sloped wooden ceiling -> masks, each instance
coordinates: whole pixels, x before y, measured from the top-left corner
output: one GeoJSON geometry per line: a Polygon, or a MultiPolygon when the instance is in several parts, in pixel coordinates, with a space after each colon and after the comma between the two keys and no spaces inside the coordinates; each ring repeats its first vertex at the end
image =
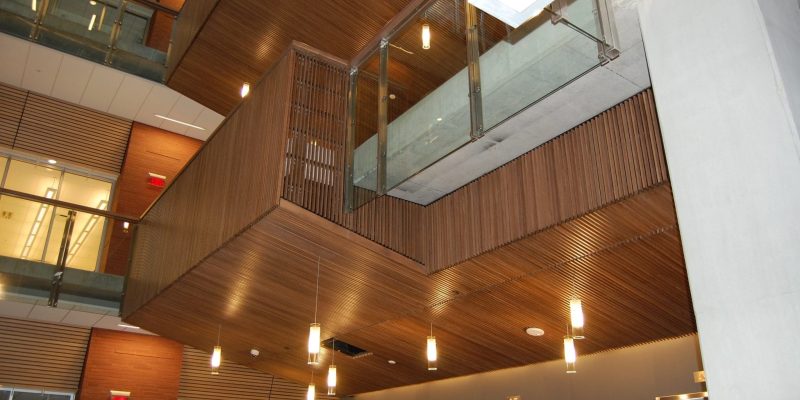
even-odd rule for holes
{"type": "Polygon", "coordinates": [[[344,59],[351,59],[377,35],[386,23],[414,0],[376,0],[367,2],[343,0],[217,0],[196,0],[186,6],[179,17],[177,29],[181,32],[173,43],[175,67],[166,85],[225,116],[240,102],[239,90],[243,82],[255,83],[275,62],[294,39],[344,59]]]}
{"type": "MultiPolygon", "coordinates": [[[[340,396],[561,358],[571,296],[584,300],[587,338],[576,343],[579,355],[691,333],[696,329],[651,91],[645,91],[425,208],[385,196],[347,215],[341,212],[346,65],[299,48],[285,56],[211,139],[142,220],[125,297],[123,319],[154,332],[210,352],[220,328],[223,357],[302,383],[311,378],[306,360],[308,324],[314,320],[316,270],[320,260],[318,321],[322,324],[322,339],[334,337],[372,352],[361,359],[337,355],[340,396]],[[439,370],[427,372],[424,345],[432,325],[439,342],[439,370]],[[536,339],[522,333],[528,325],[545,329],[545,335],[536,339]],[[254,346],[263,354],[254,360],[247,353],[254,346]]],[[[321,389],[331,353],[324,350],[316,382],[321,389]]]]}

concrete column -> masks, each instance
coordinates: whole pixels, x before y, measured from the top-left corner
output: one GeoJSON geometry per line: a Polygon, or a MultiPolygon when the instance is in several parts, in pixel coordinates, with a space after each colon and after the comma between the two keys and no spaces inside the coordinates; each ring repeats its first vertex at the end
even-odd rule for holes
{"type": "Polygon", "coordinates": [[[800,114],[800,10],[797,0],[643,0],[639,9],[644,42],[660,120],[699,333],[711,399],[800,399],[800,215],[800,141],[797,128],[800,114]]]}

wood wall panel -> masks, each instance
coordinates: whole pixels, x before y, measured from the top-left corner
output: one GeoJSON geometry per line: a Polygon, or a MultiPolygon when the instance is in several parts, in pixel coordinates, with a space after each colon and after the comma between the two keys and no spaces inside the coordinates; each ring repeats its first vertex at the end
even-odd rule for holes
{"type": "Polygon", "coordinates": [[[27,96],[27,92],[13,87],[0,84],[0,146],[5,146],[9,148],[13,147],[14,139],[18,130],[24,109],[27,96]]]}
{"type": "Polygon", "coordinates": [[[192,44],[196,36],[217,5],[218,0],[194,0],[181,4],[180,12],[173,25],[171,36],[171,42],[172,46],[170,50],[166,74],[167,80],[172,76],[175,70],[192,44]]]}
{"type": "Polygon", "coordinates": [[[110,390],[119,390],[130,391],[133,398],[153,400],[171,400],[177,398],[181,370],[183,346],[176,342],[161,337],[93,328],[80,385],[79,398],[83,400],[108,400],[110,390]]]}
{"type": "MultiPolygon", "coordinates": [[[[147,183],[148,172],[153,172],[167,177],[167,184],[171,183],[180,171],[195,154],[202,145],[201,141],[146,125],[134,121],[132,128],[125,161],[115,186],[115,193],[112,211],[125,215],[141,216],[160,194],[162,190],[147,183]]],[[[131,231],[125,232],[121,223],[115,222],[112,226],[108,247],[107,257],[103,267],[103,272],[118,275],[125,275],[128,267],[128,258],[130,251],[131,231]]]]}
{"type": "Polygon", "coordinates": [[[89,328],[84,328],[0,317],[0,379],[0,385],[35,388],[61,389],[75,392],[78,388],[90,332],[89,328]]]}
{"type": "MultiPolygon", "coordinates": [[[[269,399],[280,400],[297,400],[305,397],[307,387],[267,373],[228,361],[223,357],[219,375],[210,375],[209,370],[209,353],[185,345],[183,356],[184,361],[181,372],[179,400],[213,400],[222,399],[255,400],[269,399]]],[[[317,398],[328,399],[330,398],[319,393],[317,398]]]]}
{"type": "Polygon", "coordinates": [[[137,249],[132,262],[134,266],[129,277],[123,313],[129,313],[154,296],[252,222],[277,205],[280,193],[282,167],[292,71],[291,58],[287,57],[265,76],[254,88],[235,113],[224,122],[151,208],[138,226],[137,249]]]}

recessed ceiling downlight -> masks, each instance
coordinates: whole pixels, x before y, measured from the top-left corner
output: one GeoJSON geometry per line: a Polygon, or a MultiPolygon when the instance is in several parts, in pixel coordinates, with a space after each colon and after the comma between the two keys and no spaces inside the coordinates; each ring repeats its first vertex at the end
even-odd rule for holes
{"type": "Polygon", "coordinates": [[[544,334],[544,330],[540,328],[532,327],[528,327],[523,330],[529,335],[538,337],[539,336],[543,336],[544,334]]]}

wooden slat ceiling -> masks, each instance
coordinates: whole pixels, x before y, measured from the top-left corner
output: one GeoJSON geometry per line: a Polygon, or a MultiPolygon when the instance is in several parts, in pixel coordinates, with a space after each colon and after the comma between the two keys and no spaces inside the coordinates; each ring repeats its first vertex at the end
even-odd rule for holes
{"type": "MultiPolygon", "coordinates": [[[[256,82],[280,57],[293,40],[301,41],[321,50],[345,59],[352,58],[375,37],[387,22],[408,4],[411,0],[380,0],[367,3],[342,0],[279,0],[273,1],[251,0],[220,0],[169,79],[167,85],[223,115],[227,115],[240,100],[239,89],[243,82],[256,82]]],[[[178,47],[186,45],[178,43],[178,47]]]]}
{"type": "MultiPolygon", "coordinates": [[[[350,394],[561,358],[561,340],[569,317],[568,299],[576,295],[584,300],[587,339],[578,343],[578,351],[583,354],[694,332],[695,326],[669,186],[664,184],[628,199],[492,251],[428,277],[375,252],[367,240],[343,240],[344,229],[282,200],[279,207],[223,247],[126,320],[205,350],[214,346],[217,323],[221,324],[224,352],[236,362],[247,363],[247,349],[258,346],[264,358],[250,365],[299,382],[308,380],[306,361],[306,330],[314,315],[314,289],[317,256],[322,258],[318,315],[323,329],[323,338],[335,337],[374,353],[357,360],[338,355],[341,394],[350,394]],[[424,342],[432,321],[440,347],[439,371],[429,372],[425,369],[424,342]],[[522,331],[525,326],[538,326],[547,332],[542,338],[527,337],[522,331]],[[393,366],[386,363],[389,358],[398,362],[393,366]]],[[[324,385],[324,365],[318,368],[318,385],[324,385]]],[[[331,354],[324,354],[325,365],[331,354]]]]}

